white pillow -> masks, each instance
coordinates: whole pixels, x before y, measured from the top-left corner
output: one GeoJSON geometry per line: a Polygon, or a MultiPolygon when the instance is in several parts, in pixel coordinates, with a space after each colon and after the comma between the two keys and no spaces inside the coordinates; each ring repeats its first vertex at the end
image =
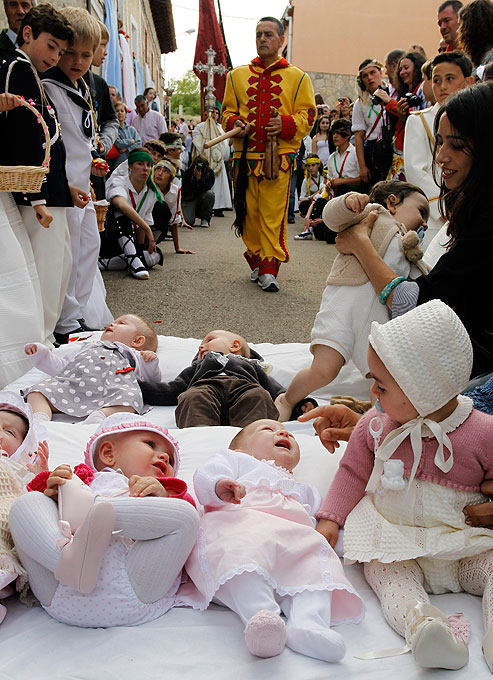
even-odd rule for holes
{"type": "MultiPolygon", "coordinates": [[[[193,475],[198,466],[220,449],[227,448],[231,440],[240,429],[235,427],[199,427],[183,429],[169,429],[170,433],[179,443],[181,460],[178,477],[184,479],[193,495],[193,475]]],[[[301,448],[301,459],[294,472],[296,478],[313,484],[320,492],[324,496],[334,476],[346,445],[343,442],[335,454],[330,454],[321,444],[318,437],[302,433],[294,434],[301,448]]],[[[52,471],[56,466],[65,463],[74,466],[84,461],[84,451],[87,442],[98,427],[94,425],[51,422],[47,426],[50,449],[49,467],[52,471]]],[[[153,410],[149,415],[149,420],[159,423],[159,413],[153,410]]]]}
{"type": "MultiPolygon", "coordinates": [[[[259,353],[271,367],[269,375],[280,383],[283,387],[287,388],[296,374],[302,369],[311,365],[312,357],[307,343],[283,343],[279,344],[265,343],[250,343],[250,347],[259,353]]],[[[158,340],[158,346],[157,350],[162,380],[168,382],[172,380],[191,363],[198,350],[200,339],[159,335],[158,340]]],[[[315,397],[328,401],[333,395],[350,395],[358,399],[369,399],[369,393],[371,381],[363,378],[352,362],[348,362],[342,369],[336,379],[329,385],[313,393],[315,397]]],[[[18,390],[41,380],[44,374],[36,369],[32,369],[26,375],[12,383],[10,389],[18,390]]],[[[57,354],[63,355],[67,350],[70,344],[54,350],[57,354]]],[[[91,340],[96,340],[100,338],[101,332],[93,332],[88,334],[91,340]]],[[[79,335],[82,339],[85,334],[79,335]]]]}
{"type": "MultiPolygon", "coordinates": [[[[249,343],[250,347],[260,354],[271,367],[269,375],[287,388],[297,373],[302,369],[310,366],[312,359],[308,343],[283,343],[279,344],[265,343],[249,343]]],[[[169,381],[173,379],[186,367],[190,364],[198,350],[200,339],[186,338],[179,338],[171,336],[159,336],[159,344],[157,352],[160,360],[160,367],[163,381],[169,381]]],[[[369,390],[372,382],[363,378],[352,362],[348,362],[341,371],[335,381],[314,393],[316,397],[327,400],[334,395],[350,395],[358,399],[369,399],[369,390]]]]}

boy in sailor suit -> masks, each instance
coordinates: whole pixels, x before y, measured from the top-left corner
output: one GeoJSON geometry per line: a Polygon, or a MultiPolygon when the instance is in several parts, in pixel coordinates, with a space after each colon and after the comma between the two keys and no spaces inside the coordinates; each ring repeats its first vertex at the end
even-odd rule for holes
{"type": "MultiPolygon", "coordinates": [[[[88,197],[90,189],[90,175],[105,176],[107,169],[92,166],[95,135],[95,115],[88,89],[82,78],[90,67],[94,53],[100,43],[101,33],[97,20],[82,8],[65,8],[62,13],[69,20],[74,32],[74,41],[61,58],[58,65],[43,76],[43,83],[57,110],[67,152],[67,176],[70,184],[80,187],[88,197]]],[[[56,327],[58,341],[66,342],[68,335],[83,324],[83,311],[89,300],[96,274],[100,242],[96,216],[92,201],[88,201],[85,209],[68,208],[67,215],[71,240],[73,264],[67,291],[60,318],[56,327]]]]}

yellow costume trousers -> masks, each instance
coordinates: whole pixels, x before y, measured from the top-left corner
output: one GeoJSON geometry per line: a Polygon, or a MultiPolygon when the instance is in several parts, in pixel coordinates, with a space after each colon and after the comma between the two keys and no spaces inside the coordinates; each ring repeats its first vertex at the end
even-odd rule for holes
{"type": "Polygon", "coordinates": [[[247,213],[245,218],[242,237],[246,247],[247,260],[252,257],[270,260],[274,258],[280,262],[289,262],[289,255],[287,241],[287,215],[291,174],[291,167],[285,171],[280,171],[278,180],[268,180],[261,176],[257,177],[253,173],[249,174],[246,196],[247,213]]]}

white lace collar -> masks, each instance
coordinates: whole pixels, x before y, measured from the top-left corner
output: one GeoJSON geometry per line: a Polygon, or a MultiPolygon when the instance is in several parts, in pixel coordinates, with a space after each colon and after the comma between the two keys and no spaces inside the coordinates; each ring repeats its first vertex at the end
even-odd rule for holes
{"type": "MultiPolygon", "coordinates": [[[[458,402],[456,409],[446,418],[439,422],[442,429],[445,433],[450,433],[462,425],[472,412],[473,408],[473,400],[469,397],[461,394],[457,396],[458,402]]],[[[423,431],[423,435],[429,437],[433,437],[433,434],[425,424],[423,431]]]]}
{"type": "Polygon", "coordinates": [[[293,472],[279,465],[273,460],[262,460],[261,462],[265,463],[274,468],[288,477],[293,477],[293,472]]]}

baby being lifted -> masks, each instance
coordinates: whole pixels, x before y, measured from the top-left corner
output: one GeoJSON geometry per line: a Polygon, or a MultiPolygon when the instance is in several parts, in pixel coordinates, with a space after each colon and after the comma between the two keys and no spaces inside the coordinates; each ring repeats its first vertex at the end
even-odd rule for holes
{"type": "MultiPolygon", "coordinates": [[[[385,288],[380,296],[376,294],[373,285],[355,256],[338,254],[332,266],[322,297],[321,305],[312,329],[310,349],[313,355],[312,366],[303,369],[296,375],[285,393],[275,399],[281,421],[286,420],[294,405],[314,391],[331,383],[344,365],[350,358],[365,378],[368,374],[367,355],[368,337],[372,321],[383,323],[389,320],[390,314],[386,304],[392,288],[385,288]]],[[[393,285],[409,278],[416,278],[421,273],[426,273],[428,269],[421,260],[422,252],[418,245],[425,231],[429,212],[428,200],[422,190],[408,183],[394,180],[376,183],[369,196],[352,192],[328,202],[323,211],[324,222],[333,232],[340,232],[363,221],[367,217],[374,217],[370,239],[384,261],[397,276],[393,285]]]]}
{"type": "Polygon", "coordinates": [[[120,412],[143,413],[143,398],[136,378],[154,383],[160,380],[159,362],[155,351],[157,347],[157,336],[153,328],[137,315],[127,314],[118,318],[105,329],[99,341],[86,343],[74,343],[68,352],[61,356],[54,354],[42,345],[29,344],[24,348],[36,367],[52,376],[32,386],[24,392],[38,420],[50,420],[53,413],[61,412],[76,417],[89,416],[85,422],[99,423],[113,413],[120,412]]]}

